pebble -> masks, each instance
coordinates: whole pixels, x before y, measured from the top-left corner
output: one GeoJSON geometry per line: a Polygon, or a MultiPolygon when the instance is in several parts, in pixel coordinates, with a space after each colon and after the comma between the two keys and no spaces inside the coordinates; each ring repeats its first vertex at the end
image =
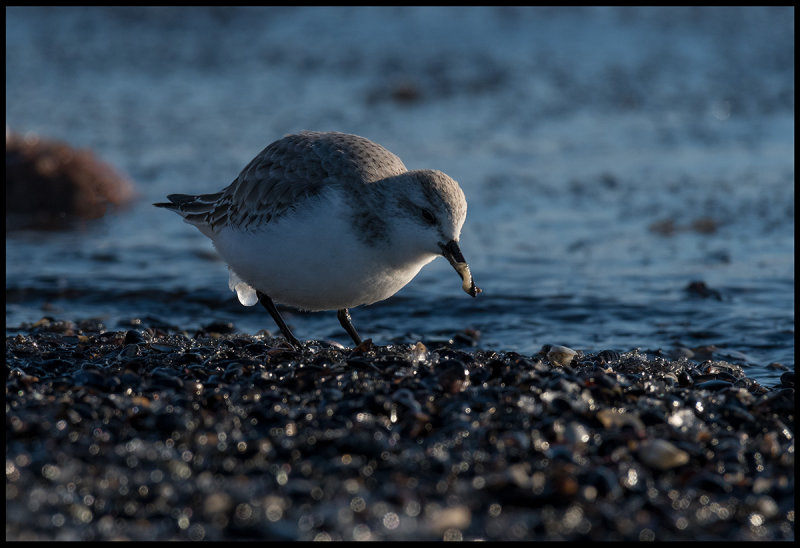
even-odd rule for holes
{"type": "Polygon", "coordinates": [[[548,360],[555,365],[566,366],[570,364],[572,360],[578,353],[574,350],[565,346],[555,345],[546,345],[542,350],[545,354],[548,360]]]}
{"type": "Polygon", "coordinates": [[[653,468],[664,470],[684,465],[689,462],[689,454],[666,440],[656,439],[644,441],[640,446],[638,452],[638,456],[643,463],[653,468]]]}

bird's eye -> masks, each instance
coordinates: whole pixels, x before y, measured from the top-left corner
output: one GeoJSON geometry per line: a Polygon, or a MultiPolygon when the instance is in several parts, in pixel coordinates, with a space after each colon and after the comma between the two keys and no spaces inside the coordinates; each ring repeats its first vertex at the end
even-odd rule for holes
{"type": "Polygon", "coordinates": [[[436,219],[432,212],[430,210],[426,209],[422,209],[422,216],[425,221],[431,225],[436,224],[436,219]]]}

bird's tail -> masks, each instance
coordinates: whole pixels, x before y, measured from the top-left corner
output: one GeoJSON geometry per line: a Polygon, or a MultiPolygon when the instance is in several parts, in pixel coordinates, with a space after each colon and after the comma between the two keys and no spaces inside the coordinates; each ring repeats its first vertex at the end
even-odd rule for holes
{"type": "Polygon", "coordinates": [[[219,199],[223,196],[223,192],[212,194],[195,195],[179,194],[171,194],[166,197],[170,202],[153,203],[154,206],[168,209],[174,211],[183,217],[185,221],[199,227],[210,225],[213,212],[217,208],[219,199]]]}

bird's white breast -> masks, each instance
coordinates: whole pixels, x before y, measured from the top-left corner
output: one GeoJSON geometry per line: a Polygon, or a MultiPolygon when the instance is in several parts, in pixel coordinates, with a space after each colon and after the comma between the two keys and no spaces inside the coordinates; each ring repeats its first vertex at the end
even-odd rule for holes
{"type": "Polygon", "coordinates": [[[379,241],[370,246],[361,240],[354,231],[352,209],[345,197],[333,188],[319,196],[305,201],[293,212],[261,226],[243,230],[226,227],[211,236],[215,247],[236,274],[249,285],[271,297],[274,301],[310,311],[338,309],[373,303],[388,298],[408,283],[435,255],[426,252],[409,250],[403,258],[395,255],[389,241],[379,241]]]}

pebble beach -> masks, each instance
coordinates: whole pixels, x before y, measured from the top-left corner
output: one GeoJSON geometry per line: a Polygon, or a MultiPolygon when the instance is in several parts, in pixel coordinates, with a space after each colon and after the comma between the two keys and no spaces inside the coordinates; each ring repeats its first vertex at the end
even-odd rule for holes
{"type": "Polygon", "coordinates": [[[783,373],[779,386],[763,386],[747,377],[740,366],[723,361],[675,360],[635,350],[588,353],[547,344],[535,355],[479,350],[479,335],[465,330],[446,341],[374,345],[368,340],[354,350],[333,342],[308,341],[298,351],[264,332],[254,336],[235,333],[230,325],[210,325],[194,334],[140,324],[125,330],[107,330],[100,321],[51,321],[46,318],[6,338],[6,406],[6,540],[792,540],[794,536],[794,372],[783,373]]]}

